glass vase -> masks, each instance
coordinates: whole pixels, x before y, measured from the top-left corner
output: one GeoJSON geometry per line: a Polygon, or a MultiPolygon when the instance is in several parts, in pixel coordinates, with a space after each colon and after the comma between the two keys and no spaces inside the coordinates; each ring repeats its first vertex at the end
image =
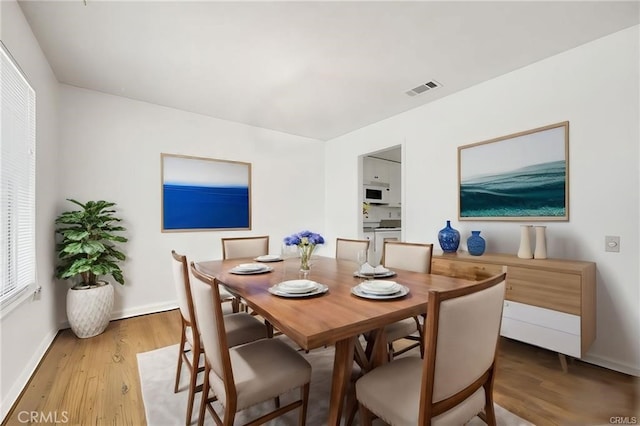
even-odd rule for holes
{"type": "Polygon", "coordinates": [[[303,245],[299,247],[300,259],[300,274],[303,278],[307,278],[311,267],[311,257],[315,249],[315,245],[303,245]]]}

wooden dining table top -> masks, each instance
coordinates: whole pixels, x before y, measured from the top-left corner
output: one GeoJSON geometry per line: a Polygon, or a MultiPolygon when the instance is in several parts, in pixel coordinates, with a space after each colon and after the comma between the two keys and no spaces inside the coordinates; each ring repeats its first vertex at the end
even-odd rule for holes
{"type": "Polygon", "coordinates": [[[255,311],[302,348],[308,350],[328,345],[335,345],[333,374],[327,425],[338,426],[342,423],[343,408],[348,391],[355,351],[359,347],[358,336],[367,332],[373,342],[370,358],[366,360],[367,368],[374,368],[386,360],[386,349],[384,327],[393,322],[425,313],[427,308],[428,292],[432,289],[445,290],[473,285],[473,281],[445,276],[397,270],[395,276],[386,278],[408,287],[409,293],[399,298],[381,300],[366,299],[352,294],[352,288],[363,280],[354,276],[359,266],[356,262],[325,257],[314,257],[308,279],[327,286],[329,291],[315,296],[289,298],[270,294],[269,288],[286,280],[299,279],[300,259],[288,259],[283,261],[264,263],[273,270],[265,273],[244,275],[233,274],[230,270],[241,263],[254,263],[253,259],[218,260],[198,262],[196,266],[201,272],[214,277],[231,292],[239,296],[255,311]]]}
{"type": "Polygon", "coordinates": [[[444,276],[396,270],[396,275],[385,279],[394,281],[407,287],[409,291],[408,295],[395,299],[365,299],[352,294],[352,288],[362,282],[362,278],[353,276],[360,266],[355,262],[325,257],[314,257],[309,279],[328,286],[328,292],[316,296],[288,298],[271,294],[267,289],[283,281],[299,278],[299,259],[288,259],[284,261],[263,263],[274,269],[266,273],[246,275],[239,275],[229,272],[234,267],[243,263],[255,263],[252,259],[221,260],[198,262],[197,266],[202,272],[215,277],[233,293],[241,297],[250,307],[303,348],[310,349],[333,344],[337,341],[373,330],[402,319],[425,313],[429,290],[458,288],[470,285],[472,281],[444,276]]]}

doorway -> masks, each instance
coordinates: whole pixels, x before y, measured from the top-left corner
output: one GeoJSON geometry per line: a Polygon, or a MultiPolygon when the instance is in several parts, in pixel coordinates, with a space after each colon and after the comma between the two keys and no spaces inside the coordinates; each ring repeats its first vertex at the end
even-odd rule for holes
{"type": "Polygon", "coordinates": [[[401,240],[402,222],[402,146],[398,145],[387,149],[366,154],[362,156],[361,178],[363,187],[361,192],[362,212],[362,238],[370,240],[369,262],[373,267],[379,264],[384,239],[392,237],[401,240]]]}

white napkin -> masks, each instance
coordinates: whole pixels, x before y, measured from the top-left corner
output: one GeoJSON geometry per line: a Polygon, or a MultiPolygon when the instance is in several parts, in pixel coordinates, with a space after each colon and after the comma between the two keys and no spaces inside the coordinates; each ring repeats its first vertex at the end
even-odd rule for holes
{"type": "Polygon", "coordinates": [[[374,274],[375,268],[372,266],[367,262],[361,266],[360,273],[365,274],[374,274]]]}
{"type": "Polygon", "coordinates": [[[389,269],[388,269],[381,265],[379,265],[375,267],[371,266],[368,262],[361,266],[360,272],[361,274],[372,275],[380,274],[384,274],[389,272],[389,269]]]}
{"type": "Polygon", "coordinates": [[[374,274],[384,274],[389,272],[389,269],[388,269],[381,265],[379,265],[374,268],[374,274]]]}

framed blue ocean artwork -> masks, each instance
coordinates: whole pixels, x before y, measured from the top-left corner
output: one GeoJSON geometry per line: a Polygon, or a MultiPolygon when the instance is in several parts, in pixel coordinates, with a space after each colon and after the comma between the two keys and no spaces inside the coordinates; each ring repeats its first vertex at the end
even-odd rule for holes
{"type": "Polygon", "coordinates": [[[244,229],[251,229],[251,163],[161,153],[162,200],[162,232],[244,229]]]}
{"type": "Polygon", "coordinates": [[[569,221],[569,145],[569,122],[566,121],[485,141],[458,147],[459,220],[546,221],[569,221]]]}

